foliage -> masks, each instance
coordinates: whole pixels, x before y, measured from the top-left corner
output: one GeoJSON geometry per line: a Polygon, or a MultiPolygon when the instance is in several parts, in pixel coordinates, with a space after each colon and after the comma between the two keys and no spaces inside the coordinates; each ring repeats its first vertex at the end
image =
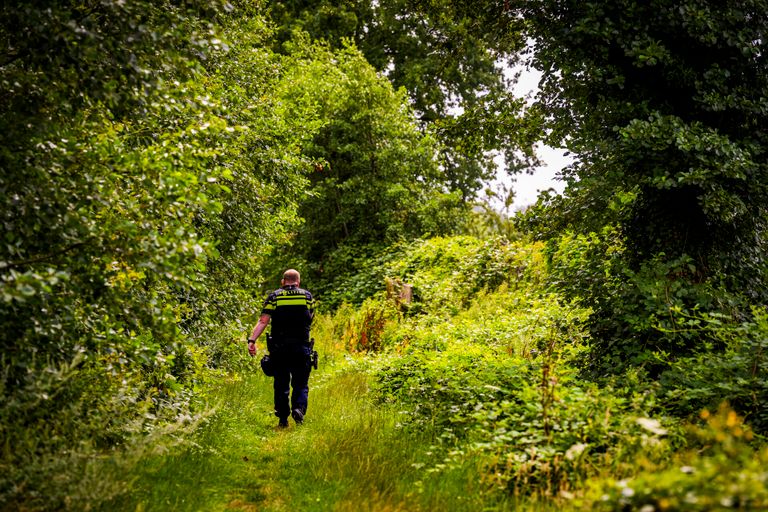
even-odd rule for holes
{"type": "Polygon", "coordinates": [[[588,313],[534,287],[540,286],[541,245],[479,243],[468,238],[429,241],[417,251],[410,250],[393,268],[411,267],[416,290],[423,290],[423,315],[404,318],[384,331],[388,348],[398,356],[382,359],[376,371],[378,400],[407,410],[407,423],[436,431],[434,469],[459,464],[467,455],[483,458],[482,480],[488,485],[524,489],[526,485],[544,494],[559,492],[562,479],[586,477],[585,468],[575,473],[564,454],[579,442],[581,451],[617,454],[631,438],[623,423],[632,421],[619,414],[616,425],[588,420],[611,416],[605,411],[638,405],[613,399],[610,392],[601,393],[596,385],[573,385],[577,377],[573,365],[583,354],[581,325],[588,313]],[[440,301],[445,288],[454,302],[448,306],[440,301]],[[479,275],[489,280],[478,294],[479,275]],[[499,269],[499,286],[490,270],[499,269]],[[430,289],[419,288],[421,282],[432,284],[430,289]],[[462,306],[462,297],[466,298],[468,306],[462,306]]]}
{"type": "MultiPolygon", "coordinates": [[[[748,311],[738,298],[765,303],[765,164],[764,100],[768,79],[765,63],[765,3],[761,0],[724,5],[714,2],[633,1],[607,2],[566,2],[544,0],[532,2],[450,2],[457,19],[474,16],[475,30],[499,35],[499,48],[523,34],[531,38],[530,65],[543,73],[540,91],[530,113],[543,119],[549,144],[568,147],[577,161],[562,172],[568,184],[565,198],[547,201],[549,208],[540,208],[537,221],[544,226],[544,236],[559,237],[558,227],[580,233],[601,233],[605,225],[615,227],[623,248],[618,278],[628,277],[617,295],[609,285],[604,292],[584,282],[594,295],[586,299],[598,305],[594,332],[598,360],[606,358],[603,369],[615,368],[614,359],[629,356],[633,364],[646,364],[646,345],[676,354],[690,354],[697,342],[643,326],[643,317],[660,322],[665,308],[672,306],[692,312],[695,308],[728,314],[733,306],[748,311]]],[[[430,2],[418,2],[427,13],[435,8],[430,2]]],[[[582,283],[575,282],[570,294],[580,294],[582,283]]]]}
{"type": "Polygon", "coordinates": [[[689,435],[692,446],[676,455],[665,467],[650,467],[632,479],[602,481],[592,493],[595,497],[587,506],[596,510],[662,510],[679,511],[720,510],[758,510],[768,506],[768,498],[765,465],[768,460],[768,450],[753,448],[749,442],[752,438],[751,431],[734,412],[726,407],[721,407],[716,414],[705,410],[700,414],[707,424],[703,426],[691,426],[689,435]]]}
{"type": "MultiPolygon", "coordinates": [[[[81,503],[67,492],[80,483],[76,471],[88,472],[92,455],[187,414],[192,402],[188,392],[200,377],[200,355],[177,338],[174,294],[195,284],[197,274],[217,253],[214,244],[200,236],[191,224],[195,215],[217,215],[221,210],[220,197],[228,191],[220,183],[227,171],[210,163],[217,146],[227,135],[214,110],[202,98],[199,87],[191,81],[197,59],[220,49],[211,24],[220,6],[214,3],[177,5],[150,3],[61,2],[50,7],[3,3],[1,35],[7,44],[0,69],[4,93],[0,102],[0,160],[3,172],[0,182],[5,242],[0,249],[0,310],[2,358],[0,392],[4,446],[2,453],[3,479],[0,491],[4,502],[24,501],[29,509],[79,507],[81,503]],[[199,128],[210,124],[211,141],[199,128]],[[50,476],[70,467],[58,480],[50,476]]],[[[83,500],[94,477],[84,481],[83,500]]]]}
{"type": "MultiPolygon", "coordinates": [[[[465,318],[473,314],[491,316],[485,312],[477,312],[472,309],[465,316],[459,313],[473,304],[473,300],[490,300],[498,293],[500,297],[527,284],[539,282],[544,263],[541,244],[527,245],[521,242],[511,243],[499,238],[485,241],[464,236],[458,236],[418,241],[393,248],[371,263],[369,268],[350,279],[342,281],[341,291],[325,299],[332,304],[339,300],[345,301],[334,313],[336,337],[353,350],[376,351],[414,342],[419,338],[420,321],[424,321],[427,329],[440,330],[439,326],[430,325],[439,319],[456,315],[457,322],[471,323],[465,318]],[[401,294],[406,286],[410,292],[406,299],[401,294]],[[413,336],[405,333],[411,329],[415,332],[413,336]],[[353,309],[350,303],[359,306],[353,309]]],[[[493,320],[495,326],[518,341],[526,336],[518,333],[520,319],[512,315],[502,306],[493,320]]],[[[525,296],[528,306],[537,311],[545,311],[550,299],[525,296]]],[[[445,331],[434,336],[448,339],[454,336],[445,331]]],[[[500,332],[492,339],[500,341],[500,332]]],[[[529,351],[533,346],[527,346],[521,350],[529,351]]]]}
{"type": "Polygon", "coordinates": [[[212,356],[220,365],[228,359],[222,356],[231,346],[230,331],[234,328],[241,332],[251,327],[242,324],[244,313],[252,313],[260,304],[251,299],[265,276],[264,261],[270,248],[284,241],[300,223],[296,213],[307,184],[306,174],[311,167],[309,159],[300,150],[321,125],[314,108],[299,102],[286,101],[278,94],[292,78],[293,63],[272,53],[269,47],[271,34],[264,19],[242,7],[222,20],[221,29],[229,39],[227,50],[207,60],[201,81],[211,102],[216,98],[217,109],[230,136],[218,149],[214,162],[226,170],[227,194],[221,199],[222,209],[218,215],[197,215],[194,220],[195,230],[207,238],[216,241],[217,257],[207,263],[199,286],[184,291],[181,327],[187,335],[210,350],[212,356]]]}
{"type": "Polygon", "coordinates": [[[488,486],[518,495],[551,497],[580,489],[589,478],[603,471],[630,475],[639,454],[654,458],[668,456],[671,447],[656,444],[659,438],[642,425],[656,425],[648,418],[655,403],[653,394],[638,392],[640,381],[600,385],[580,380],[576,367],[584,352],[580,327],[587,312],[560,304],[554,296],[537,297],[526,290],[503,288],[478,297],[470,308],[444,322],[407,323],[388,332],[400,343],[393,349],[405,355],[382,360],[376,373],[379,400],[402,407],[408,423],[436,431],[433,470],[460,465],[467,456],[483,460],[480,478],[488,486]]]}
{"type": "MultiPolygon", "coordinates": [[[[630,274],[620,260],[624,248],[615,230],[607,229],[600,235],[565,234],[556,245],[515,246],[519,254],[525,254],[530,269],[514,282],[513,261],[502,259],[508,267],[501,286],[465,295],[463,277],[488,268],[475,256],[478,246],[467,238],[434,240],[387,263],[391,269],[412,269],[408,282],[418,283],[421,275],[438,290],[447,285],[453,298],[470,297],[468,306],[444,308],[437,293],[424,302],[423,314],[396,318],[382,331],[388,355],[373,365],[378,400],[402,409],[404,424],[435,432],[428,471],[439,472],[461,467],[467,459],[479,461],[479,477],[485,486],[518,496],[522,503],[556,504],[561,510],[590,503],[597,486],[605,496],[600,503],[607,510],[667,503],[684,508],[691,495],[699,496],[700,503],[722,502],[737,506],[760,501],[760,475],[751,464],[741,473],[738,461],[758,453],[745,443],[732,452],[736,459],[689,455],[686,464],[676,462],[705,442],[684,435],[676,417],[697,414],[702,407],[715,406],[729,396],[760,428],[763,361],[761,346],[764,315],[755,311],[755,319],[734,325],[730,317],[698,313],[683,306],[703,302],[688,300],[691,287],[668,288],[669,282],[651,274],[630,274]],[[606,295],[627,293],[625,279],[632,280],[649,302],[625,300],[624,312],[638,302],[638,316],[627,323],[670,336],[669,340],[692,340],[699,355],[681,359],[659,346],[643,347],[645,371],[629,370],[622,377],[585,381],[581,370],[595,353],[585,329],[601,319],[583,306],[606,307],[589,299],[606,295]],[[563,282],[584,283],[605,293],[584,294],[570,303],[541,287],[546,283],[556,283],[558,289],[575,290],[563,282]],[[708,490],[706,480],[718,470],[741,474],[738,489],[718,484],[716,489],[708,490]],[[655,369],[668,368],[655,386],[645,376],[655,369]],[[657,477],[656,470],[681,483],[683,491],[657,477]],[[690,478],[674,468],[681,464],[702,477],[690,478]],[[659,297],[656,316],[646,317],[655,296],[659,297]],[[705,341],[729,347],[715,352],[705,341]],[[534,271],[537,251],[541,267],[534,271]],[[548,265],[541,257],[548,250],[548,265]]],[[[731,419],[733,412],[721,417],[740,436],[750,429],[731,419]]],[[[674,271],[688,268],[686,261],[674,263],[674,271]]],[[[631,354],[626,345],[614,354],[631,354]]],[[[672,272],[667,266],[661,276],[672,272]]]]}
{"type": "Polygon", "coordinates": [[[476,295],[484,290],[494,290],[506,281],[515,287],[517,282],[528,281],[538,282],[543,276],[545,260],[541,251],[542,244],[529,245],[521,241],[511,242],[503,238],[492,238],[484,240],[469,236],[448,236],[414,240],[409,243],[396,244],[372,258],[360,262],[360,270],[352,276],[341,276],[336,280],[337,286],[323,296],[327,305],[334,306],[344,302],[359,304],[368,297],[387,293],[387,283],[398,286],[408,285],[412,290],[412,301],[398,305],[403,312],[414,315],[422,312],[437,313],[450,311],[455,313],[469,304],[476,295]]]}
{"type": "Polygon", "coordinates": [[[711,345],[692,356],[679,359],[671,363],[670,369],[663,374],[661,380],[662,387],[661,394],[667,407],[678,414],[692,416],[702,409],[714,410],[719,404],[727,401],[734,410],[744,416],[754,430],[763,436],[768,430],[768,413],[764,406],[768,397],[766,378],[768,374],[768,363],[766,359],[766,332],[768,321],[765,311],[755,310],[752,318],[736,323],[732,318],[711,314],[684,315],[682,311],[676,311],[678,329],[687,330],[700,339],[709,340],[711,345]]]}
{"type": "MultiPolygon", "coordinates": [[[[188,219],[196,211],[214,214],[222,208],[217,199],[225,190],[216,183],[224,170],[210,166],[211,148],[205,146],[193,120],[197,116],[201,123],[214,114],[198,100],[194,86],[170,79],[182,77],[194,63],[187,49],[205,21],[184,10],[96,4],[92,6],[63,6],[56,10],[5,6],[3,35],[28,46],[13,49],[2,68],[4,83],[15,84],[3,97],[3,209],[6,232],[2,258],[3,351],[23,365],[39,352],[38,358],[69,362],[85,343],[109,344],[110,339],[127,334],[138,325],[154,331],[159,338],[168,337],[172,314],[157,297],[176,286],[182,287],[195,280],[188,275],[216,253],[214,247],[188,228],[188,219]],[[104,58],[105,53],[117,59],[132,57],[133,65],[104,58]],[[35,40],[16,35],[15,31],[36,33],[35,40]],[[79,81],[95,79],[92,89],[79,81]],[[147,21],[139,27],[135,22],[141,15],[147,21]],[[159,60],[156,49],[167,49],[159,60]],[[187,94],[190,101],[176,101],[187,94]]],[[[201,51],[214,45],[200,39],[201,51]]],[[[13,372],[8,375],[11,385],[20,377],[13,372]]]]}
{"type": "Polygon", "coordinates": [[[580,492],[590,479],[603,473],[616,475],[633,473],[639,459],[662,460],[670,454],[672,447],[660,441],[665,432],[658,420],[649,417],[650,395],[624,395],[628,390],[611,386],[602,388],[592,384],[579,382],[575,374],[563,369],[553,368],[532,376],[533,383],[498,401],[484,403],[474,414],[476,422],[471,438],[473,442],[467,450],[485,455],[487,463],[485,477],[496,486],[516,495],[527,495],[539,498],[557,498],[580,492]]]}
{"type": "Polygon", "coordinates": [[[3,220],[6,230],[0,256],[3,363],[0,372],[4,476],[0,490],[4,501],[25,503],[29,509],[81,507],[74,497],[77,471],[90,471],[94,454],[135,443],[141,437],[193,415],[212,366],[238,368],[232,337],[247,306],[260,260],[252,256],[255,242],[274,244],[295,223],[297,203],[281,193],[284,187],[303,187],[304,164],[298,150],[313,118],[274,100],[281,63],[266,46],[269,35],[263,20],[254,11],[229,12],[226,4],[77,3],[62,2],[51,8],[3,4],[2,38],[10,41],[0,71],[5,92],[0,104],[3,220]],[[73,469],[60,478],[49,477],[67,466],[73,469]],[[236,40],[236,45],[224,44],[222,33],[236,40]]]}
{"type": "MultiPolygon", "coordinates": [[[[468,29],[471,19],[458,20],[448,16],[430,15],[426,17],[403,0],[381,4],[370,2],[290,2],[274,2],[271,15],[280,28],[282,40],[288,40],[296,30],[306,31],[313,39],[323,39],[337,47],[341,47],[345,39],[353,41],[375,68],[386,73],[396,87],[403,87],[409,91],[418,112],[425,118],[433,120],[445,117],[448,109],[455,101],[466,106],[481,101],[482,92],[498,90],[501,80],[501,72],[495,65],[496,52],[489,49],[482,35],[473,33],[468,29]]],[[[446,2],[438,2],[440,8],[450,8],[446,2]]]]}
{"type": "Polygon", "coordinates": [[[495,199],[500,199],[497,195],[487,190],[487,202],[478,202],[473,209],[467,223],[463,227],[461,233],[483,239],[499,237],[512,241],[523,237],[523,231],[520,224],[511,213],[511,206],[514,199],[514,191],[509,189],[504,200],[504,208],[500,208],[495,204],[490,203],[495,199]]]}
{"type": "Polygon", "coordinates": [[[301,266],[306,283],[312,283],[312,290],[322,296],[339,276],[353,275],[362,261],[397,241],[431,233],[447,233],[464,212],[458,198],[446,192],[435,162],[435,141],[418,130],[403,90],[395,91],[387,80],[379,76],[356,49],[349,47],[334,51],[319,43],[311,44],[299,39],[292,44],[291,66],[287,68],[278,95],[288,104],[311,108],[320,126],[316,134],[304,144],[303,153],[315,161],[308,189],[299,209],[303,224],[292,241],[292,250],[279,249],[275,257],[281,267],[301,266]]]}
{"type": "Polygon", "coordinates": [[[336,310],[333,316],[333,336],[349,351],[377,352],[381,350],[387,326],[399,318],[399,313],[392,301],[372,297],[367,299],[358,307],[354,308],[346,303],[336,310]]]}
{"type": "MultiPolygon", "coordinates": [[[[735,241],[741,254],[758,249],[748,239],[761,229],[764,185],[757,177],[765,140],[755,128],[762,111],[761,101],[768,77],[764,72],[761,34],[764,27],[763,2],[750,2],[729,6],[661,1],[645,4],[628,0],[620,3],[573,4],[569,10],[554,2],[535,2],[525,8],[535,42],[533,65],[545,71],[541,103],[550,118],[555,135],[569,139],[569,146],[579,155],[580,163],[571,170],[580,179],[571,186],[592,191],[606,200],[616,193],[635,190],[638,194],[621,226],[635,255],[643,260],[664,251],[671,260],[687,253],[712,275],[733,255],[735,241]]],[[[762,275],[762,270],[749,264],[752,271],[762,275]]]]}
{"type": "Polygon", "coordinates": [[[726,291],[717,279],[704,279],[698,265],[689,257],[683,256],[675,260],[660,255],[643,263],[637,270],[626,266],[626,241],[617,229],[608,227],[600,233],[578,234],[566,232],[548,243],[549,273],[546,280],[571,299],[593,310],[587,323],[593,337],[590,356],[584,361],[583,368],[596,377],[632,366],[641,367],[651,376],[658,377],[677,361],[711,357],[723,361],[730,360],[732,353],[722,353],[732,340],[737,346],[746,332],[738,326],[739,322],[751,323],[743,312],[745,302],[743,298],[726,291]]]}
{"type": "Polygon", "coordinates": [[[402,0],[383,2],[365,1],[325,1],[318,2],[272,2],[271,14],[278,27],[278,38],[288,42],[298,30],[305,32],[314,40],[323,40],[337,49],[352,41],[367,61],[396,87],[406,91],[423,127],[431,128],[440,142],[439,161],[449,190],[458,193],[464,201],[472,200],[484,181],[491,178],[496,169],[491,152],[504,152],[510,168],[528,164],[526,157],[531,158],[530,127],[521,120],[522,100],[514,98],[508,91],[501,60],[513,61],[517,56],[511,51],[520,47],[522,39],[511,41],[502,49],[489,47],[490,34],[472,30],[474,18],[452,15],[451,2],[432,2],[434,9],[426,13],[414,9],[413,2],[402,0]]]}
{"type": "MultiPolygon", "coordinates": [[[[758,466],[747,465],[737,490],[724,485],[708,491],[706,479],[720,469],[741,474],[738,461],[758,453],[747,445],[738,445],[736,461],[693,455],[696,445],[708,443],[684,436],[677,419],[667,414],[691,414],[730,395],[759,422],[763,410],[758,404],[763,367],[759,342],[745,343],[747,339],[760,340],[762,322],[747,322],[737,329],[718,316],[686,316],[685,310],[674,304],[663,306],[653,328],[687,330],[690,340],[719,339],[733,347],[716,357],[704,349],[698,357],[664,362],[674,369],[663,374],[659,385],[650,385],[642,371],[630,370],[620,378],[603,378],[599,382],[584,380],[579,368],[583,366],[591,341],[582,328],[595,320],[592,313],[541,289],[543,283],[569,279],[622,290],[621,279],[610,275],[623,266],[611,266],[610,253],[623,251],[609,229],[601,236],[570,235],[550,255],[549,273],[525,273],[523,279],[472,296],[469,306],[455,310],[427,301],[426,314],[393,320],[383,332],[388,355],[373,365],[378,401],[402,409],[403,423],[434,433],[431,462],[424,464],[426,470],[439,473],[461,467],[467,459],[478,461],[482,485],[517,496],[519,502],[568,509],[590,503],[598,487],[605,496],[599,504],[606,510],[655,504],[685,504],[695,493],[702,503],[719,502],[732,504],[761,503],[758,466]],[[685,464],[702,477],[689,478],[670,466],[687,455],[680,448],[692,451],[685,464]],[[654,474],[656,470],[676,481],[687,478],[682,491],[654,474]],[[600,264],[591,268],[584,260],[600,264]]],[[[460,274],[449,269],[485,268],[473,256],[474,245],[464,238],[464,246],[452,239],[452,246],[439,239],[388,264],[395,269],[417,262],[411,282],[420,274],[429,274],[436,288],[455,280],[452,297],[462,297],[460,274]]],[[[528,249],[530,256],[543,249],[540,245],[528,249]]],[[[730,428],[742,424],[725,418],[730,428]]],[[[665,353],[658,349],[654,357],[663,358],[665,353]]]]}
{"type": "MultiPolygon", "coordinates": [[[[318,316],[315,334],[330,369],[350,364],[340,353],[378,352],[376,362],[360,364],[375,382],[376,410],[368,401],[366,375],[317,377],[334,390],[321,404],[324,445],[286,443],[281,473],[303,471],[305,483],[327,482],[336,471],[339,485],[323,492],[344,510],[369,493],[371,507],[445,508],[446,499],[425,493],[439,475],[451,475],[479,493],[460,506],[480,509],[486,492],[511,494],[526,504],[620,509],[765,506],[762,435],[766,430],[765,197],[765,6],[758,0],[723,6],[708,2],[469,2],[320,3],[313,12],[306,3],[273,2],[277,39],[256,2],[140,2],[5,3],[0,9],[0,84],[0,217],[5,228],[0,253],[0,498],[4,506],[32,510],[105,508],[131,491],[125,474],[155,467],[137,465],[149,451],[165,449],[201,421],[213,380],[254,367],[239,344],[260,283],[285,266],[297,266],[334,316],[318,316]],[[466,208],[492,165],[489,152],[506,143],[508,156],[528,163],[532,141],[542,133],[579,156],[565,174],[570,189],[565,198],[551,198],[518,219],[480,217],[510,238],[432,237],[471,229],[480,215],[466,208]],[[544,72],[541,95],[521,120],[522,101],[510,101],[492,60],[531,36],[530,63],[544,72]],[[705,416],[710,426],[683,437],[679,420],[726,400],[736,409],[705,416]],[[329,467],[321,464],[347,449],[355,455],[329,467]],[[462,114],[447,113],[460,96],[462,114]],[[516,229],[531,226],[530,243],[516,229]]],[[[228,429],[224,416],[201,431],[213,439],[228,429]]],[[[229,468],[191,447],[188,460],[229,468]]]]}

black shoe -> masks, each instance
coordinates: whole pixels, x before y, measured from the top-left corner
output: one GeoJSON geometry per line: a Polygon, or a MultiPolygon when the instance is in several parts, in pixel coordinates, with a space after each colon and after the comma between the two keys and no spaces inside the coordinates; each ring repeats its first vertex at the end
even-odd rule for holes
{"type": "Polygon", "coordinates": [[[277,428],[285,428],[289,426],[287,418],[281,418],[279,421],[277,428]]]}
{"type": "Polygon", "coordinates": [[[298,426],[299,425],[302,424],[304,419],[304,413],[299,409],[293,409],[292,413],[291,415],[294,420],[298,426]]]}

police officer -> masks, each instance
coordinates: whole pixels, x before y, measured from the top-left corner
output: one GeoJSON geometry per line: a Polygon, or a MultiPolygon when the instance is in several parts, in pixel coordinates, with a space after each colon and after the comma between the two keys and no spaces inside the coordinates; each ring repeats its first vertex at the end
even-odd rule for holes
{"type": "Polygon", "coordinates": [[[311,367],[310,329],[314,313],[314,301],[310,292],[300,288],[300,273],[292,268],[284,272],[280,287],[269,294],[262,309],[260,318],[248,340],[248,349],[251,356],[256,355],[256,341],[271,321],[271,342],[268,347],[270,358],[274,365],[274,398],[275,414],[279,419],[279,427],[288,427],[288,415],[292,417],[297,424],[301,424],[307,411],[308,395],[308,383],[311,367]]]}

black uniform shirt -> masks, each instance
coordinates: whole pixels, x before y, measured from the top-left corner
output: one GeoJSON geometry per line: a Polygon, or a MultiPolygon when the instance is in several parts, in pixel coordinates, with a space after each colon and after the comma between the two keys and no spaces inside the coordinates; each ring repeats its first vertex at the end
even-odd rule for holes
{"type": "Polygon", "coordinates": [[[271,315],[271,334],[276,341],[283,343],[309,343],[310,329],[314,313],[314,301],[310,292],[295,285],[289,285],[278,289],[269,294],[263,306],[261,314],[271,315]]]}

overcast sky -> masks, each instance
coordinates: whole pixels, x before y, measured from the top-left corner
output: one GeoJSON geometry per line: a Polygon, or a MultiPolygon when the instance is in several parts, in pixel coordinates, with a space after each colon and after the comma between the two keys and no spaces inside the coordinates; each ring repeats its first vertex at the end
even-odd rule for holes
{"type": "MultiPolygon", "coordinates": [[[[515,192],[515,197],[512,207],[512,211],[534,203],[540,191],[554,188],[558,193],[562,193],[564,187],[563,183],[555,179],[556,173],[571,162],[570,158],[564,156],[563,151],[541,145],[538,149],[538,153],[543,165],[536,169],[533,175],[523,174],[515,177],[515,181],[511,184],[511,179],[504,170],[500,168],[498,181],[512,186],[515,192]]],[[[521,75],[514,89],[516,95],[522,97],[529,96],[537,90],[540,73],[534,70],[521,69],[521,75]]],[[[517,71],[513,69],[510,73],[517,71]]]]}
{"type": "MultiPolygon", "coordinates": [[[[572,161],[569,157],[564,156],[563,152],[546,146],[540,146],[537,150],[543,166],[536,168],[533,175],[523,174],[517,175],[511,184],[515,192],[515,197],[512,206],[512,211],[535,203],[540,191],[552,188],[558,193],[562,193],[565,185],[556,178],[556,173],[572,161]]],[[[511,178],[500,168],[499,175],[499,181],[510,184],[511,178]]]]}

